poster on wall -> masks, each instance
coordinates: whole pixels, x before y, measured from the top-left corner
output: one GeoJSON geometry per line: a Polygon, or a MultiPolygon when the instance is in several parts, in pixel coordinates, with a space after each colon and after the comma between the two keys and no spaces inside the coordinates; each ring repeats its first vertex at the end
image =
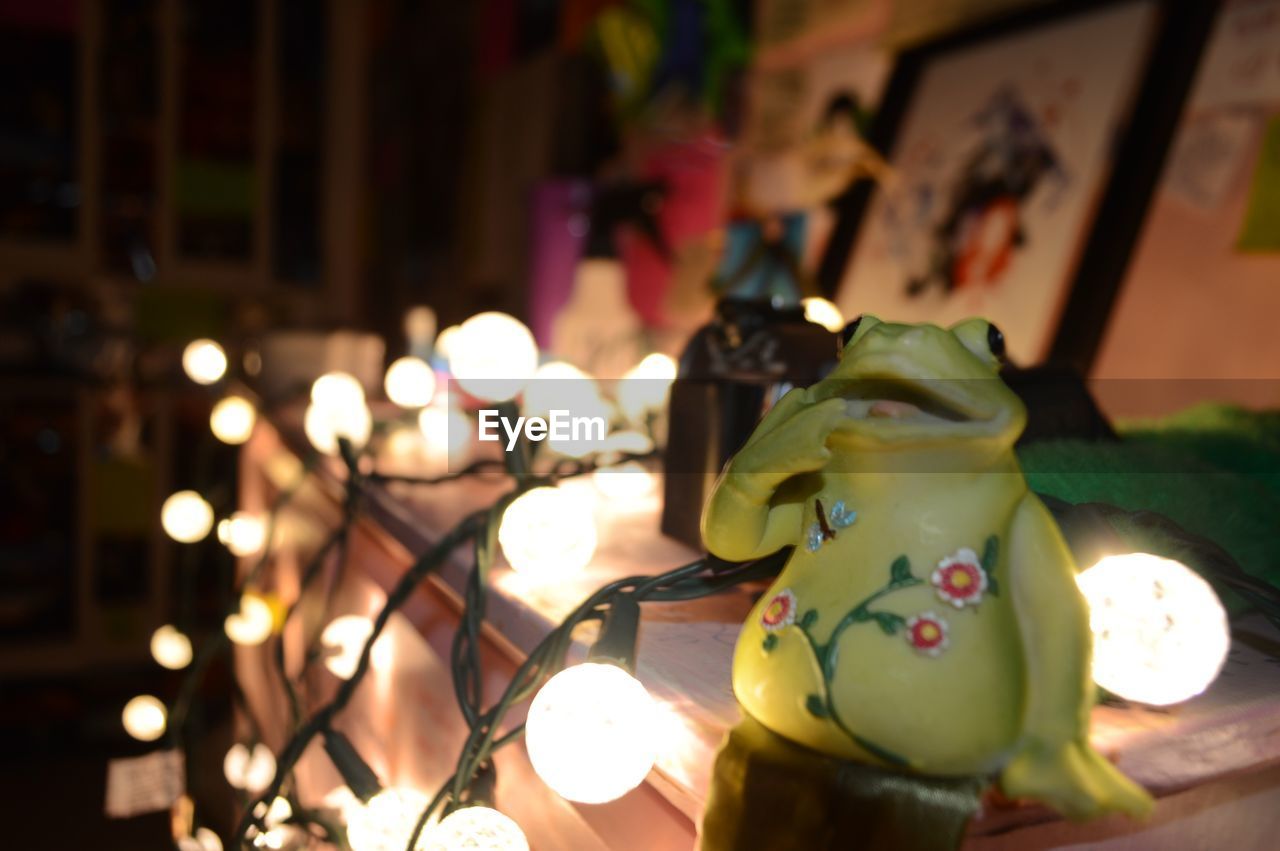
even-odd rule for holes
{"type": "Polygon", "coordinates": [[[1113,153],[1137,96],[1158,18],[1155,2],[1125,2],[1065,13],[1007,31],[927,46],[902,58],[911,68],[910,83],[891,88],[901,114],[888,147],[892,177],[872,199],[844,273],[837,301],[847,316],[868,312],[906,322],[930,321],[945,324],[979,314],[1005,328],[1012,360],[1031,364],[1046,357],[1100,201],[1113,172],[1113,153]]]}

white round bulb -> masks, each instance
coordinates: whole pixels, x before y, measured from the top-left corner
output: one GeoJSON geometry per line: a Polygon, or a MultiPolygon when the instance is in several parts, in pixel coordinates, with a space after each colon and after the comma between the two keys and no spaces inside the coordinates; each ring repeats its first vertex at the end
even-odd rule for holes
{"type": "Polygon", "coordinates": [[[440,466],[464,463],[470,452],[474,437],[474,426],[472,421],[463,411],[451,406],[433,405],[422,410],[417,421],[425,443],[425,453],[431,462],[440,466]]]}
{"type": "Polygon", "coordinates": [[[196,829],[193,837],[198,844],[201,851],[223,851],[224,846],[218,834],[206,827],[201,827],[196,829]]]}
{"type": "Polygon", "coordinates": [[[255,646],[261,644],[271,635],[274,624],[274,617],[270,604],[256,594],[246,593],[241,596],[239,611],[227,616],[224,622],[225,632],[233,643],[243,646],[255,646]]]}
{"type": "Polygon", "coordinates": [[[469,806],[454,811],[443,819],[431,830],[425,847],[427,851],[454,851],[458,849],[473,849],[477,851],[528,851],[529,845],[523,832],[515,821],[497,810],[482,806],[469,806]]]}
{"type": "Polygon", "coordinates": [[[656,709],[644,685],[620,667],[612,664],[590,662],[569,667],[553,676],[536,695],[530,707],[526,723],[527,752],[537,774],[549,787],[566,799],[583,803],[602,803],[616,799],[641,784],[656,760],[655,732],[657,722],[656,709]]]}
{"type": "Polygon", "coordinates": [[[228,750],[223,763],[224,776],[233,788],[242,789],[252,792],[258,792],[266,788],[274,777],[276,766],[274,755],[264,743],[258,743],[251,750],[241,743],[236,743],[228,750]]]}
{"type": "Polygon", "coordinates": [[[845,325],[844,317],[837,305],[827,299],[819,297],[807,297],[802,300],[805,318],[809,322],[819,325],[834,333],[838,333],[842,331],[845,325]]]}
{"type": "Polygon", "coordinates": [[[385,389],[388,399],[402,408],[421,408],[429,404],[434,394],[436,385],[435,374],[429,365],[417,357],[407,356],[396,360],[389,366],[385,376],[385,389]]]}
{"type": "Polygon", "coordinates": [[[205,538],[213,527],[214,517],[213,509],[206,500],[193,490],[177,491],[168,497],[162,505],[161,518],[162,527],[172,539],[181,543],[195,543],[205,538]]]}
{"type": "Polygon", "coordinates": [[[173,626],[167,624],[155,629],[150,641],[150,650],[155,661],[163,667],[172,670],[181,670],[189,665],[193,657],[193,651],[190,639],[184,634],[173,626]]]}
{"type": "Polygon", "coordinates": [[[244,444],[252,434],[256,421],[256,410],[251,402],[239,396],[228,396],[215,404],[210,414],[210,426],[213,433],[220,441],[232,445],[244,444]]]}
{"type": "Polygon", "coordinates": [[[538,365],[538,350],[533,335],[525,325],[515,318],[501,312],[485,312],[471,317],[462,324],[448,345],[450,370],[462,389],[476,398],[493,401],[504,401],[517,395],[532,377],[538,365]]]}
{"type": "Polygon", "coordinates": [[[527,491],[512,502],[503,515],[497,536],[508,561],[515,572],[540,580],[561,578],[582,571],[594,555],[597,542],[593,513],[589,505],[561,489],[553,487],[538,487],[527,491]]]}
{"type": "Polygon", "coordinates": [[[227,358],[224,350],[217,342],[207,339],[198,339],[190,343],[185,347],[182,357],[183,370],[191,380],[201,385],[210,385],[221,379],[226,372],[227,358]]]}
{"type": "Polygon", "coordinates": [[[345,407],[357,404],[362,404],[366,401],[363,384],[351,374],[340,371],[333,371],[322,375],[313,382],[310,393],[311,401],[315,404],[330,407],[345,407]]]}
{"type": "Polygon", "coordinates": [[[358,450],[367,443],[372,433],[373,420],[370,410],[362,399],[357,403],[343,406],[313,402],[307,407],[304,417],[304,431],[309,441],[316,450],[328,455],[337,455],[339,450],[339,437],[346,437],[358,450]]]}
{"type": "Polygon", "coordinates": [[[1230,647],[1230,634],[1226,613],[1211,586],[1195,572],[1178,562],[1142,552],[1107,557],[1077,576],[1077,583],[1088,603],[1093,641],[1093,678],[1098,685],[1125,699],[1153,705],[1167,705],[1184,701],[1204,691],[1220,673],[1230,647]]]}
{"type": "Polygon", "coordinates": [[[433,346],[434,356],[448,364],[450,357],[450,347],[452,346],[460,327],[459,325],[451,325],[442,330],[437,336],[433,346]]]}
{"type": "Polygon", "coordinates": [[[617,384],[616,393],[619,406],[628,417],[634,420],[641,420],[647,412],[659,410],[664,406],[671,386],[678,374],[678,365],[670,356],[659,353],[651,353],[643,358],[640,363],[624,374],[617,384]]]}
{"type": "MultiPolygon", "coordinates": [[[[356,671],[363,648],[373,631],[373,623],[368,617],[357,615],[343,615],[328,623],[322,632],[320,641],[325,654],[322,658],[327,669],[340,679],[349,679],[356,671]]],[[[390,646],[385,633],[380,635],[371,652],[370,662],[375,668],[384,669],[390,665],[390,646]]]]}
{"type": "MultiPolygon", "coordinates": [[[[429,802],[426,795],[410,788],[399,787],[385,789],[375,795],[364,806],[352,806],[347,813],[347,838],[352,851],[405,851],[418,818],[429,802]]],[[[415,845],[415,849],[425,849],[427,832],[425,828],[415,845]]]]}
{"type": "Polygon", "coordinates": [[[141,695],[133,698],[125,705],[122,715],[123,724],[128,734],[139,741],[148,742],[157,740],[165,733],[167,722],[167,711],[163,703],[156,697],[149,695],[141,695]]]}
{"type": "Polygon", "coordinates": [[[651,495],[657,486],[652,474],[636,461],[628,461],[614,466],[597,469],[592,475],[593,483],[602,496],[614,500],[636,500],[651,495]]]}
{"type": "Polygon", "coordinates": [[[217,538],[232,554],[242,557],[253,555],[261,551],[265,544],[266,530],[264,521],[256,515],[243,511],[236,511],[231,516],[220,521],[217,527],[217,538]]]}

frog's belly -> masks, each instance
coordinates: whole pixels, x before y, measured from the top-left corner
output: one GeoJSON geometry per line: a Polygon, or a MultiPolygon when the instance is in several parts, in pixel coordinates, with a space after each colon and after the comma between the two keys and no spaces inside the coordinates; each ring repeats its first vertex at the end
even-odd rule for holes
{"type": "MultiPolygon", "coordinates": [[[[911,588],[899,592],[881,608],[904,614],[931,611],[948,621],[948,645],[935,657],[923,654],[908,642],[904,628],[889,636],[874,622],[860,622],[842,631],[830,682],[825,682],[811,642],[799,623],[767,631],[756,611],[744,627],[735,652],[734,690],[745,710],[775,732],[820,751],[847,758],[866,760],[871,756],[893,763],[895,756],[916,771],[953,775],[991,770],[1003,762],[1019,733],[1023,688],[1022,659],[1012,607],[1007,600],[986,599],[978,610],[956,610],[933,597],[929,588],[911,588]]],[[[819,648],[832,631],[815,626],[809,631],[819,648]]]]}

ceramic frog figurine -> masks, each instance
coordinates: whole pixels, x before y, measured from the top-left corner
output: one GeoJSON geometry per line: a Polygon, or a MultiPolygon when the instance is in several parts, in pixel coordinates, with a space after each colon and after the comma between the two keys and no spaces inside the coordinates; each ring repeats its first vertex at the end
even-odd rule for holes
{"type": "Polygon", "coordinates": [[[735,648],[733,688],[744,711],[774,734],[832,757],[930,776],[998,774],[1005,795],[1041,800],[1071,818],[1088,818],[1109,810],[1143,815],[1152,799],[1088,745],[1093,690],[1090,674],[1091,639],[1085,604],[1074,583],[1074,564],[1057,527],[1041,501],[1028,490],[1012,448],[1027,418],[1021,400],[996,376],[1004,340],[986,320],[968,320],[950,328],[886,323],[868,316],[847,328],[841,359],[829,376],[808,388],[791,390],[771,409],[719,479],[702,518],[707,550],[729,560],[748,560],[793,544],[795,553],[751,612],[735,648]]]}

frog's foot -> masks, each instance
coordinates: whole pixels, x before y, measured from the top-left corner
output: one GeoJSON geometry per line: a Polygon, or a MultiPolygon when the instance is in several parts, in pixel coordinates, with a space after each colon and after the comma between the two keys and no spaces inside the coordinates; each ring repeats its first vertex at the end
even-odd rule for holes
{"type": "Polygon", "coordinates": [[[1042,801],[1072,820],[1090,819],[1108,812],[1122,812],[1134,817],[1144,817],[1149,814],[1153,803],[1151,796],[1138,785],[1130,780],[1085,742],[1067,742],[1056,746],[1031,745],[1021,750],[1004,769],[1000,782],[1003,792],[1010,797],[1024,797],[1042,801]]]}

